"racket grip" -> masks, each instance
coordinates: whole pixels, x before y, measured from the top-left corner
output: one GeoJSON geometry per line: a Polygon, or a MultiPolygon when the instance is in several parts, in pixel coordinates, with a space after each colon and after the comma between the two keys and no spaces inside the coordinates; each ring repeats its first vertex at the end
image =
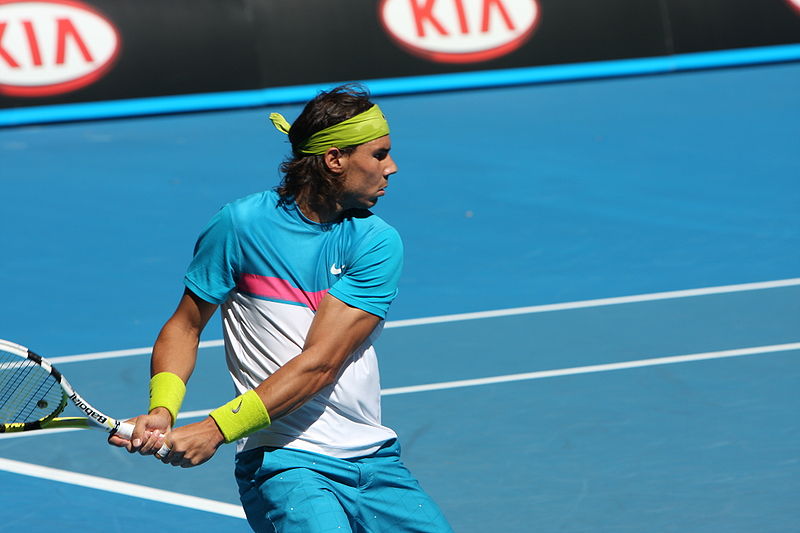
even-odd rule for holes
{"type": "Polygon", "coordinates": [[[171,449],[165,442],[159,449],[157,453],[156,452],[156,457],[161,458],[166,457],[166,455],[170,453],[171,449]]]}
{"type": "Polygon", "coordinates": [[[127,440],[130,440],[135,426],[133,424],[122,422],[115,433],[115,435],[127,440]]]}

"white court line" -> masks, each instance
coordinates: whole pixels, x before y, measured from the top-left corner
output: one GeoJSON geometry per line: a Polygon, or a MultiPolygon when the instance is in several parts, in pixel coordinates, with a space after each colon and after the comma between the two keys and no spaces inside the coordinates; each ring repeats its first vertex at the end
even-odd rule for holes
{"type": "Polygon", "coordinates": [[[800,342],[785,344],[738,349],[655,358],[623,362],[533,372],[474,379],[435,383],[431,384],[384,389],[380,395],[384,396],[449,389],[536,379],[603,372],[689,362],[716,359],[781,352],[796,350],[800,350],[800,342]]]}
{"type": "Polygon", "coordinates": [[[85,487],[188,508],[238,518],[246,518],[241,506],[139,485],[73,472],[12,460],[0,458],[0,470],[23,475],[85,487]]]}
{"type": "MultiPolygon", "coordinates": [[[[67,356],[63,356],[47,358],[53,364],[60,364],[105,359],[143,355],[150,355],[152,351],[152,347],[137,348],[99,352],[67,356]]],[[[199,348],[219,347],[224,345],[224,340],[213,340],[209,341],[200,341],[199,348]]]]}
{"type": "MultiPolygon", "coordinates": [[[[618,297],[513,308],[479,312],[455,314],[413,319],[389,321],[385,324],[385,328],[393,328],[490,318],[556,311],[587,308],[691,297],[779,288],[800,285],[800,278],[788,279],[704,288],[673,291],[618,297]]],[[[129,349],[47,358],[54,364],[61,364],[111,358],[150,354],[153,347],[129,349]]],[[[200,341],[200,348],[218,347],[224,345],[223,340],[200,341]]]]}
{"type": "MultiPolygon", "coordinates": [[[[682,355],[653,358],[622,362],[522,373],[481,378],[442,382],[420,385],[382,389],[381,396],[387,396],[476,386],[547,378],[621,370],[708,360],[800,350],[800,342],[782,344],[682,355]]],[[[208,415],[211,409],[183,412],[179,414],[178,418],[196,418],[208,415]]]]}
{"type": "Polygon", "coordinates": [[[537,313],[597,307],[692,297],[769,289],[800,285],[800,278],[732,285],[673,291],[618,297],[514,308],[491,311],[446,315],[434,317],[392,321],[387,323],[385,327],[403,327],[480,319],[537,313]]]}

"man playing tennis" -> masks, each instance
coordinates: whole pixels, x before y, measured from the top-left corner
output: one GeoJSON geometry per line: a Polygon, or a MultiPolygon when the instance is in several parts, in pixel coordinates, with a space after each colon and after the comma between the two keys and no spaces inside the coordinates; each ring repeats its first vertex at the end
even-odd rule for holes
{"type": "Polygon", "coordinates": [[[280,166],[285,178],[277,189],[245,197],[223,207],[202,231],[185,278],[186,289],[174,315],[165,323],[152,352],[149,414],[137,417],[131,441],[112,436],[110,443],[144,454],[154,454],[164,442],[171,450],[160,460],[176,466],[191,467],[207,461],[223,443],[237,442],[236,473],[241,499],[251,527],[258,532],[387,531],[443,532],[452,531],[441,512],[401,463],[396,433],[381,424],[379,374],[373,342],[380,332],[389,306],[396,295],[403,258],[402,244],[396,230],[368,211],[385,192],[389,177],[398,170],[390,152],[389,126],[380,110],[358,86],[343,86],[320,94],[309,103],[291,127],[280,114],[269,115],[275,126],[289,136],[293,154],[280,166]],[[239,396],[199,422],[171,430],[195,363],[200,334],[219,305],[221,309],[228,367],[239,396]]]}

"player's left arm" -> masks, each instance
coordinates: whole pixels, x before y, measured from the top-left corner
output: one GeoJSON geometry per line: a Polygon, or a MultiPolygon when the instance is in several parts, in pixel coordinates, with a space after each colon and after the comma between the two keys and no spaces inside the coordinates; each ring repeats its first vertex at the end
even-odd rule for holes
{"type": "Polygon", "coordinates": [[[304,348],[300,355],[292,359],[256,389],[273,421],[286,415],[298,408],[327,386],[335,381],[348,356],[364,342],[380,321],[380,318],[361,309],[349,305],[330,295],[325,295],[310,328],[304,348]]]}
{"type": "MultiPolygon", "coordinates": [[[[193,372],[196,361],[200,335],[218,306],[205,301],[187,288],[183,294],[176,310],[163,327],[154,345],[151,360],[151,376],[164,372],[170,372],[186,383],[193,372]]],[[[144,455],[152,455],[163,442],[162,436],[173,426],[172,414],[164,407],[156,407],[147,414],[140,415],[130,421],[136,425],[131,439],[126,439],[116,436],[109,437],[109,443],[115,446],[126,448],[131,453],[140,453],[144,455]]]]}
{"type": "MultiPolygon", "coordinates": [[[[381,318],[359,308],[350,305],[328,294],[322,300],[309,330],[304,348],[300,354],[291,360],[258,386],[255,390],[265,407],[270,419],[274,421],[290,413],[305,403],[327,386],[334,382],[350,354],[362,344],[379,323],[381,318]]],[[[172,451],[165,461],[176,466],[189,467],[199,465],[211,458],[219,446],[226,441],[214,418],[208,417],[202,421],[175,429],[169,434],[167,441],[172,451]]]]}

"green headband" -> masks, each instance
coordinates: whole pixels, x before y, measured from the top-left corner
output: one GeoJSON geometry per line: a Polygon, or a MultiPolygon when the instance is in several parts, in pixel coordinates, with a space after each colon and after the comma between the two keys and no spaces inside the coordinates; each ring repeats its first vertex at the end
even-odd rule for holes
{"type": "MultiPolygon", "coordinates": [[[[296,151],[306,154],[320,155],[325,153],[330,147],[337,147],[341,148],[359,145],[389,134],[389,126],[383,114],[377,105],[373,105],[370,109],[349,119],[319,131],[310,136],[296,151]]],[[[273,113],[268,116],[275,127],[283,133],[288,134],[291,126],[285,118],[278,113],[273,113]]]]}

